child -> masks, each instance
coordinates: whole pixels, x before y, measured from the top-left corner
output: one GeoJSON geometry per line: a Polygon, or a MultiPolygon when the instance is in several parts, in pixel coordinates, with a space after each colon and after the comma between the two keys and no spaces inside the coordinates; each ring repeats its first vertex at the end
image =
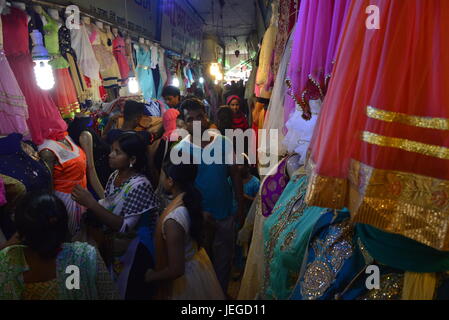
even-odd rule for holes
{"type": "MultiPolygon", "coordinates": [[[[239,169],[243,183],[243,187],[245,206],[244,204],[245,212],[245,218],[259,190],[260,182],[258,178],[251,174],[251,170],[247,156],[244,154],[246,162],[242,165],[239,165],[239,169]]],[[[243,254],[243,248],[239,246],[236,246],[235,256],[234,261],[234,268],[233,279],[236,280],[240,278],[244,269],[245,261],[243,254]]],[[[244,221],[237,221],[237,227],[238,231],[242,226],[243,228],[244,221]]],[[[234,213],[237,209],[237,203],[234,198],[234,213]]]]}
{"type": "Polygon", "coordinates": [[[217,278],[211,262],[204,248],[202,248],[203,213],[201,204],[202,198],[200,192],[195,188],[194,183],[197,173],[197,165],[185,164],[174,165],[168,162],[162,169],[163,188],[174,197],[160,217],[155,235],[156,243],[156,270],[149,269],[146,274],[146,282],[158,282],[158,291],[156,299],[184,300],[217,300],[224,299],[224,295],[217,278]]]}

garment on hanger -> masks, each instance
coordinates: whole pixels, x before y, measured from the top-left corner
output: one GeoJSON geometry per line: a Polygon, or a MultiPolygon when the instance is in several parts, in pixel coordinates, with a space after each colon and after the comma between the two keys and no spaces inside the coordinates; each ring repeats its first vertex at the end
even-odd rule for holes
{"type": "MultiPolygon", "coordinates": [[[[286,44],[283,56],[279,68],[275,83],[273,88],[272,95],[266,114],[263,128],[270,134],[270,130],[276,130],[278,137],[279,138],[273,142],[277,144],[277,154],[281,156],[286,153],[287,149],[283,143],[285,138],[284,117],[284,112],[285,96],[287,88],[286,86],[285,79],[288,65],[290,61],[293,38],[291,36],[286,44]]],[[[267,156],[272,154],[275,152],[273,146],[271,146],[271,139],[266,139],[268,140],[265,146],[261,145],[259,149],[259,153],[262,152],[267,156]]]]}
{"type": "Polygon", "coordinates": [[[52,66],[55,78],[55,84],[51,92],[52,97],[63,118],[74,119],[75,113],[80,112],[80,107],[75,88],[69,70],[69,64],[61,54],[59,44],[59,26],[57,22],[44,11],[42,12],[48,23],[43,27],[45,32],[45,44],[48,51],[52,58],[49,64],[52,66]]]}
{"type": "Polygon", "coordinates": [[[60,53],[67,61],[69,65],[69,70],[77,95],[79,103],[82,103],[86,100],[91,98],[91,92],[88,91],[87,85],[84,80],[82,72],[77,60],[76,54],[74,50],[71,45],[71,34],[69,29],[64,25],[60,27],[58,32],[59,40],[60,53]]]}
{"type": "Polygon", "coordinates": [[[327,89],[327,83],[332,68],[332,61],[334,61],[338,42],[344,26],[344,20],[347,14],[351,1],[347,0],[305,0],[301,2],[297,25],[293,37],[293,44],[291,58],[291,62],[288,69],[287,76],[290,98],[286,99],[291,102],[286,104],[284,113],[286,122],[295,109],[302,110],[307,121],[317,115],[310,115],[309,100],[324,100],[327,89]]]}
{"type": "Polygon", "coordinates": [[[264,224],[264,245],[265,263],[263,291],[262,295],[264,299],[284,300],[289,298],[299,277],[304,257],[307,250],[308,241],[316,223],[322,214],[326,213],[329,209],[308,206],[305,201],[308,180],[302,167],[295,173],[283,192],[272,211],[272,213],[266,220],[264,224]]]}
{"type": "MultiPolygon", "coordinates": [[[[273,167],[265,179],[261,182],[261,186],[248,216],[242,229],[247,235],[252,233],[251,244],[249,250],[244,273],[241,284],[238,296],[238,300],[254,300],[260,297],[262,292],[265,267],[266,261],[265,262],[263,236],[264,224],[267,219],[265,215],[269,215],[275,204],[279,197],[277,197],[270,210],[267,205],[267,201],[263,202],[263,198],[268,199],[268,190],[277,188],[280,183],[285,187],[278,190],[277,194],[280,196],[290,180],[288,176],[284,182],[277,180],[267,179],[280,171],[285,173],[285,167],[280,169],[279,166],[286,165],[287,158],[280,161],[278,166],[273,167]],[[266,193],[264,197],[264,192],[266,193]]],[[[271,197],[272,201],[275,198],[271,197]]]]}
{"type": "Polygon", "coordinates": [[[124,39],[119,36],[114,38],[113,43],[113,50],[114,56],[117,62],[118,66],[120,70],[121,77],[119,81],[120,86],[122,87],[127,85],[130,69],[127,58],[126,59],[125,43],[124,39]]]}
{"type": "Polygon", "coordinates": [[[52,137],[62,137],[68,126],[61,117],[57,108],[50,96],[49,93],[39,88],[34,78],[34,65],[29,51],[27,15],[19,9],[11,7],[9,15],[1,15],[3,26],[4,44],[4,48],[8,61],[27,102],[29,116],[27,122],[34,143],[38,144],[42,143],[44,139],[52,137]]]}
{"type": "Polygon", "coordinates": [[[398,234],[439,250],[449,250],[449,231],[445,222],[449,216],[449,203],[447,195],[449,188],[449,109],[447,105],[449,93],[446,88],[449,66],[449,44],[446,39],[449,32],[449,21],[447,17],[449,2],[443,0],[429,1],[389,1],[381,0],[373,1],[352,1],[342,38],[329,88],[311,145],[311,178],[307,200],[309,204],[337,208],[348,207],[354,222],[369,224],[381,230],[398,234]],[[382,28],[375,30],[366,29],[366,5],[375,4],[379,7],[382,28]]]}
{"type": "Polygon", "coordinates": [[[156,92],[154,84],[153,75],[151,67],[151,55],[150,51],[146,48],[140,46],[136,51],[137,61],[137,66],[136,70],[140,88],[146,101],[150,101],[151,99],[156,98],[156,92]]]}
{"type": "Polygon", "coordinates": [[[274,51],[276,42],[276,38],[278,31],[277,20],[278,12],[274,12],[269,27],[265,33],[260,51],[259,60],[259,66],[257,72],[255,85],[256,85],[255,95],[259,97],[266,99],[270,99],[271,93],[270,72],[272,75],[272,68],[274,57],[274,51]]]}
{"type": "Polygon", "coordinates": [[[7,135],[13,133],[19,133],[29,138],[29,131],[27,123],[28,115],[28,106],[24,96],[18,84],[14,74],[12,71],[3,49],[3,39],[2,22],[0,18],[0,70],[3,70],[0,74],[0,135],[7,135]]]}

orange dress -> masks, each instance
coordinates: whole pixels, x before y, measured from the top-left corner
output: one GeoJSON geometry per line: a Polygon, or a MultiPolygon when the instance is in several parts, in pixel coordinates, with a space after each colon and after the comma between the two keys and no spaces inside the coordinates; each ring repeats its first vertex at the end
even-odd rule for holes
{"type": "Polygon", "coordinates": [[[72,146],[69,148],[61,142],[50,140],[45,140],[43,144],[39,147],[39,151],[48,150],[54,154],[57,160],[57,164],[54,166],[53,173],[53,183],[56,195],[65,203],[69,216],[69,228],[72,234],[75,234],[79,227],[82,215],[86,209],[71,199],[71,194],[75,186],[79,185],[87,189],[87,158],[85,152],[75,144],[69,136],[65,136],[65,140],[72,146]]]}
{"type": "Polygon", "coordinates": [[[440,250],[449,250],[449,230],[446,225],[449,218],[449,91],[447,85],[449,78],[449,0],[412,0],[402,1],[380,0],[352,0],[336,61],[335,69],[313,138],[310,165],[312,172],[307,195],[308,205],[335,208],[349,207],[354,222],[369,224],[388,232],[396,233],[440,250]],[[378,29],[371,28],[366,9],[370,5],[377,5],[380,24],[378,29]]]}

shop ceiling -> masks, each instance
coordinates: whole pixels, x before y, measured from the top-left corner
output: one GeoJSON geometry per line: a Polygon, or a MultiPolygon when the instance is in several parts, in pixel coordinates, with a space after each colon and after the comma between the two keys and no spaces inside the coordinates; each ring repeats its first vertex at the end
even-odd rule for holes
{"type": "Polygon", "coordinates": [[[226,50],[229,52],[239,49],[242,53],[246,52],[246,47],[245,45],[247,37],[256,29],[256,11],[257,5],[254,0],[186,0],[205,23],[204,32],[215,35],[226,45],[226,50]]]}

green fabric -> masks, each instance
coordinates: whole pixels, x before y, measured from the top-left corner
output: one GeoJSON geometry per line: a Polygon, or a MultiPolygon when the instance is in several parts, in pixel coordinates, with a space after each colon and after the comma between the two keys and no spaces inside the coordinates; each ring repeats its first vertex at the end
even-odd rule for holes
{"type": "Polygon", "coordinates": [[[367,224],[357,224],[356,231],[362,242],[365,246],[371,256],[377,261],[385,265],[405,271],[421,273],[444,272],[449,271],[449,252],[440,251],[400,235],[384,232],[367,224]]]}
{"type": "Polygon", "coordinates": [[[308,182],[307,177],[302,175],[295,175],[290,181],[277,202],[272,214],[267,218],[264,224],[264,251],[266,264],[267,268],[264,273],[264,298],[285,300],[291,295],[297,281],[310,236],[318,219],[328,210],[317,207],[310,207],[305,204],[304,200],[308,182]]]}
{"type": "MultiPolygon", "coordinates": [[[[74,242],[76,243],[67,243],[63,244],[62,250],[57,257],[58,300],[90,300],[98,298],[96,283],[97,269],[97,260],[95,248],[86,243],[74,242]],[[77,266],[80,272],[80,288],[75,290],[68,290],[66,286],[66,281],[70,274],[66,273],[67,267],[72,265],[77,266]]],[[[29,266],[27,265],[23,250],[26,246],[18,245],[5,248],[0,253],[0,300],[21,300],[22,295],[25,288],[23,277],[23,273],[29,270],[29,266]]]]}
{"type": "Polygon", "coordinates": [[[54,20],[44,11],[43,14],[47,20],[48,24],[46,24],[43,28],[46,33],[44,37],[45,41],[45,45],[50,54],[54,57],[49,64],[55,69],[64,69],[69,67],[69,63],[62,57],[60,53],[59,40],[59,27],[58,22],[54,20]]]}

